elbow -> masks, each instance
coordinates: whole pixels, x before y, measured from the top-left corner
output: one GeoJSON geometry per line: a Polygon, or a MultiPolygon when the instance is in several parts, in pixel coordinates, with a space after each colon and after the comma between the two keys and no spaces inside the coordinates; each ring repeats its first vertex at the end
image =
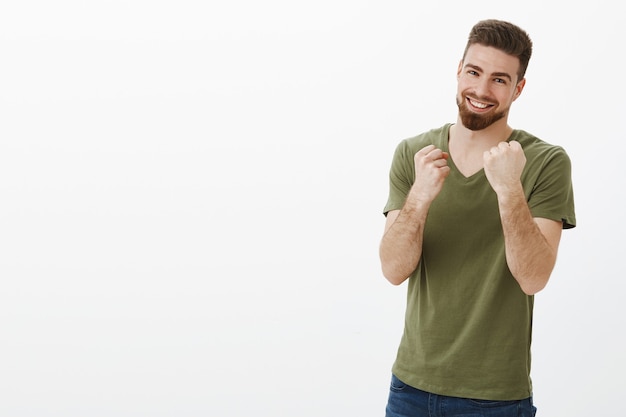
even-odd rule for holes
{"type": "Polygon", "coordinates": [[[541,291],[545,287],[545,283],[541,284],[535,284],[531,285],[529,284],[524,285],[520,285],[521,290],[528,296],[532,296],[536,294],[541,291]]]}
{"type": "Polygon", "coordinates": [[[511,273],[519,285],[521,289],[526,295],[531,296],[536,294],[545,288],[552,273],[554,266],[554,262],[553,262],[542,265],[523,265],[526,267],[521,267],[521,265],[517,265],[517,267],[510,269],[511,273]]]}
{"type": "Polygon", "coordinates": [[[382,274],[392,285],[397,286],[401,284],[408,279],[408,275],[403,274],[398,272],[393,268],[388,267],[383,262],[382,267],[382,274]]]}
{"type": "Polygon", "coordinates": [[[549,275],[543,276],[534,276],[523,280],[517,279],[521,289],[526,295],[531,296],[536,294],[545,288],[549,279],[549,275]]]}
{"type": "Polygon", "coordinates": [[[413,272],[416,266],[407,261],[404,257],[399,257],[394,253],[390,253],[384,250],[383,246],[381,245],[379,254],[382,273],[383,275],[392,285],[397,286],[406,281],[413,272]]]}
{"type": "Polygon", "coordinates": [[[397,286],[398,286],[408,279],[408,277],[383,275],[385,276],[385,277],[392,285],[397,286]]]}

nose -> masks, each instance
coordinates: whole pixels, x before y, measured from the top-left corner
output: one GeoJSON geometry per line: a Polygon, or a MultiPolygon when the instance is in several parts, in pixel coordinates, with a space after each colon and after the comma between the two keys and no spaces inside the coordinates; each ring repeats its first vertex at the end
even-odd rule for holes
{"type": "Polygon", "coordinates": [[[486,97],[490,96],[489,91],[489,79],[486,77],[482,77],[476,82],[475,86],[475,90],[476,94],[480,97],[486,97]]]}

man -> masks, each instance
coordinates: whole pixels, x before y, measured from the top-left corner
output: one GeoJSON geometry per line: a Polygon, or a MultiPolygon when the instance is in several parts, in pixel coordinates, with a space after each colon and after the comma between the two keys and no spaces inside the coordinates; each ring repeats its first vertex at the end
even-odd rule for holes
{"type": "Polygon", "coordinates": [[[520,96],[526,83],[525,74],[532,50],[532,43],[526,32],[509,22],[485,19],[472,28],[457,74],[458,121],[400,142],[395,152],[390,172],[390,194],[384,210],[386,217],[385,231],[380,244],[380,256],[383,274],[392,284],[399,285],[408,279],[405,327],[393,368],[386,416],[533,416],[530,352],[534,294],[544,288],[555,265],[561,230],[575,227],[575,220],[570,159],[562,148],[547,143],[522,130],[512,130],[507,121],[511,104],[520,96]]]}

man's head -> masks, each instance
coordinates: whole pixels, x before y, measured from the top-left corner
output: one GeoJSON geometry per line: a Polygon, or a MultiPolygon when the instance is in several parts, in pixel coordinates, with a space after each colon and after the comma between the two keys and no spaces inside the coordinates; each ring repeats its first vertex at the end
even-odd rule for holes
{"type": "Polygon", "coordinates": [[[471,30],[465,50],[457,72],[458,85],[457,100],[461,122],[467,128],[475,131],[485,129],[495,123],[505,124],[511,104],[521,93],[525,84],[525,73],[532,50],[532,42],[526,33],[518,27],[510,23],[496,20],[487,20],[477,23],[471,30]]]}
{"type": "Polygon", "coordinates": [[[495,48],[509,55],[517,57],[519,61],[519,69],[517,72],[517,81],[524,78],[528,64],[532,54],[532,42],[528,34],[519,27],[511,23],[504,21],[492,19],[488,19],[479,22],[471,29],[463,56],[464,60],[471,45],[478,44],[495,48]]]}

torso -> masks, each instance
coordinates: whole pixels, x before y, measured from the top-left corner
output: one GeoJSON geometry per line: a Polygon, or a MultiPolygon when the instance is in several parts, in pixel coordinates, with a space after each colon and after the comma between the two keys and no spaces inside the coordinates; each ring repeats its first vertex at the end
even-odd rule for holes
{"type": "Polygon", "coordinates": [[[512,131],[509,127],[506,133],[500,140],[494,141],[484,141],[472,139],[461,139],[456,131],[456,125],[451,125],[449,132],[448,150],[451,158],[458,171],[467,178],[471,177],[483,169],[483,153],[499,142],[508,140],[512,131]]]}

